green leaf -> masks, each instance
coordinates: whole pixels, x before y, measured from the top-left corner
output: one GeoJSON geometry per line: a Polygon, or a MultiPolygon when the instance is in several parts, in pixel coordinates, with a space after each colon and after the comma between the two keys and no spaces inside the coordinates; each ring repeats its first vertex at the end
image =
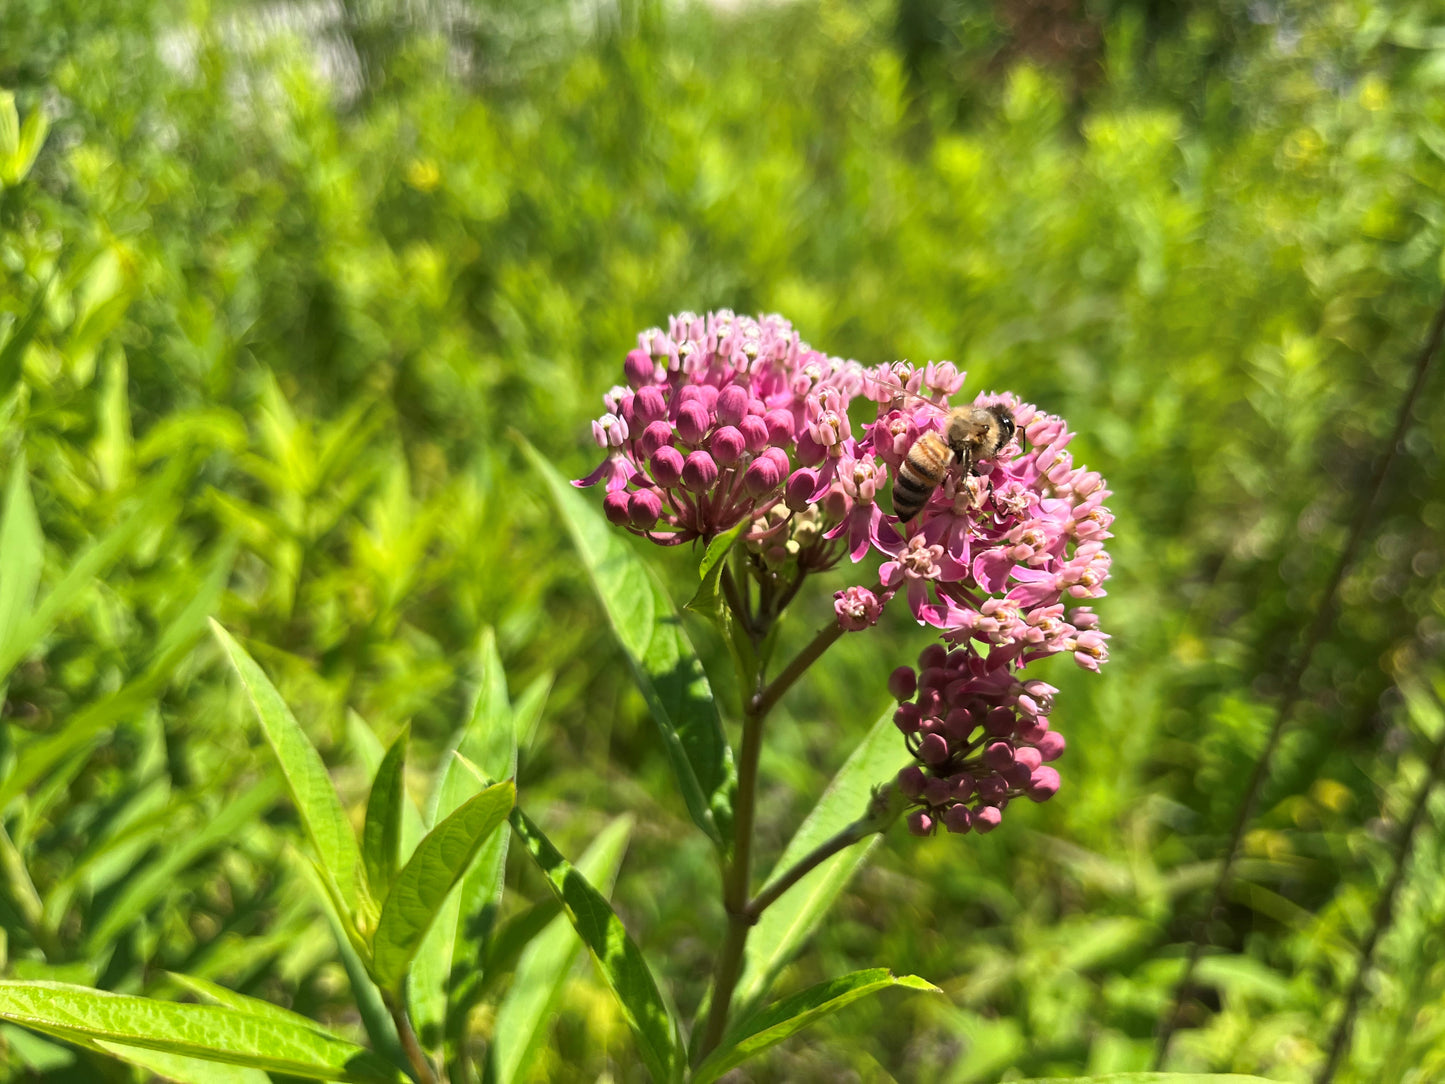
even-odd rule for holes
{"type": "Polygon", "coordinates": [[[402,819],[406,801],[404,773],[410,730],[409,723],[401,731],[388,750],[374,778],[368,801],[362,839],[362,853],[369,889],[375,899],[385,898],[400,862],[402,819]]]}
{"type": "Polygon", "coordinates": [[[54,272],[45,284],[38,287],[25,314],[15,326],[10,336],[0,348],[0,398],[7,396],[22,377],[25,351],[39,327],[44,314],[46,297],[56,276],[54,272]]]}
{"type": "MultiPolygon", "coordinates": [[[[418,1030],[425,1036],[439,1040],[450,1019],[454,1024],[473,998],[480,979],[477,963],[483,956],[482,943],[491,913],[500,901],[510,831],[505,826],[485,842],[457,892],[450,895],[424,941],[412,967],[410,989],[418,1030]]],[[[485,629],[478,647],[479,680],[469,715],[439,767],[432,791],[428,826],[449,814],[486,784],[463,765],[471,762],[489,782],[514,777],[516,769],[516,730],[506,683],[506,676],[491,628],[485,629]]]]}
{"type": "Polygon", "coordinates": [[[493,785],[471,799],[446,818],[420,842],[415,853],[397,875],[384,903],[373,940],[373,973],[384,990],[399,991],[406,971],[452,888],[457,884],[483,843],[505,820],[515,801],[515,786],[509,781],[493,785]]]}
{"type": "MultiPolygon", "coordinates": [[[[0,528],[0,657],[20,658],[32,645],[15,643],[28,620],[44,564],[44,543],[30,491],[25,457],[22,453],[13,464],[5,495],[4,518],[0,528]]],[[[0,682],[8,676],[10,667],[0,668],[0,682]]]]}
{"type": "Polygon", "coordinates": [[[624,1016],[638,1043],[639,1053],[656,1082],[671,1082],[681,1073],[678,1030],[662,998],[653,975],[642,954],[609,904],[578,870],[568,863],[539,829],[517,808],[511,815],[512,829],[544,874],[550,888],[595,961],[601,974],[616,997],[624,1016]]]}
{"type": "Polygon", "coordinates": [[[362,864],[357,840],[322,759],[268,678],[247,652],[213,618],[211,628],[241,680],[277,760],[307,837],[322,865],[329,890],[337,894],[343,919],[356,915],[359,901],[358,875],[362,864]]]}
{"type": "Polygon", "coordinates": [[[694,822],[725,852],[729,845],[736,778],[735,765],[705,673],[681,625],[680,618],[659,581],[594,506],[572,488],[540,453],[522,440],[523,451],[547,487],[598,594],[659,729],[686,805],[694,822]]]}
{"type": "Polygon", "coordinates": [[[227,1064],[105,1040],[95,1040],[94,1048],[118,1059],[137,1066],[168,1081],[173,1081],[179,1084],[272,1084],[272,1078],[261,1069],[227,1064]]]}
{"type": "Polygon", "coordinates": [[[370,1052],[332,1034],[310,1021],[300,1023],[270,1014],[217,1005],[180,1004],[106,992],[62,983],[0,981],[0,1017],[40,1032],[84,1045],[110,1042],[314,1079],[392,1084],[400,1074],[370,1052]]]}
{"type": "Polygon", "coordinates": [[[691,1084],[706,1084],[822,1018],[871,993],[894,986],[941,993],[932,983],[912,975],[896,977],[885,967],[858,971],[821,983],[782,999],[732,1028],[721,1045],[701,1064],[690,1079],[691,1084]]]}
{"type": "Polygon", "coordinates": [[[698,569],[700,584],[697,591],[684,607],[719,623],[728,612],[725,600],[721,591],[721,576],[726,567],[726,559],[741,532],[749,523],[745,520],[712,540],[708,545],[698,569]]]}
{"type": "MultiPolygon", "coordinates": [[[[762,914],[749,939],[744,958],[744,970],[735,995],[738,1005],[749,1006],[766,995],[778,972],[816,928],[850,878],[882,837],[875,833],[824,861],[800,880],[762,914]]],[[[799,859],[866,813],[875,785],[891,781],[910,758],[893,722],[891,709],[879,719],[849,757],[778,859],[764,887],[799,859]]]]}
{"type": "Polygon", "coordinates": [[[13,91],[0,91],[0,159],[7,159],[15,154],[19,145],[19,120],[13,91]]]}
{"type": "MultiPolygon", "coordinates": [[[[560,999],[566,979],[583,947],[567,916],[558,914],[527,946],[517,961],[514,979],[496,1013],[491,1050],[493,1078],[499,1084],[506,1084],[526,1078],[528,1067],[546,1033],[547,1024],[560,999]]],[[[602,830],[576,864],[581,877],[610,893],[632,829],[631,817],[618,817],[602,830]]]]}

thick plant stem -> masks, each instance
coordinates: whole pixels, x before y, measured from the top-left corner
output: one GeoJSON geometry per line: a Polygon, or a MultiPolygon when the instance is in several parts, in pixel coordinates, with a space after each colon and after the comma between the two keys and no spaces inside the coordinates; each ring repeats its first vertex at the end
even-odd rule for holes
{"type": "Polygon", "coordinates": [[[402,1047],[412,1068],[418,1084],[439,1084],[438,1077],[421,1048],[400,995],[386,995],[385,1001],[394,1021],[402,1047]]]}
{"type": "Polygon", "coordinates": [[[732,861],[727,870],[723,886],[724,904],[728,924],[716,967],[711,1001],[699,1055],[704,1058],[720,1042],[726,1027],[733,992],[740,975],[748,934],[753,921],[747,914],[751,875],[751,853],[756,804],[757,779],[762,740],[763,714],[758,708],[762,697],[755,695],[749,701],[744,712],[742,741],[739,758],[737,799],[734,814],[734,844],[732,861]]]}
{"type": "Polygon", "coordinates": [[[1327,1059],[1316,1078],[1316,1084],[1330,1084],[1349,1045],[1355,1019],[1373,963],[1374,953],[1380,938],[1392,923],[1394,904],[1403,883],[1415,837],[1431,794],[1445,767],[1445,730],[1436,741],[1425,778],[1421,783],[1411,810],[1399,834],[1399,844],[1396,863],[1387,886],[1377,902],[1370,931],[1361,949],[1357,969],[1348,992],[1344,1008],[1334,1030],[1327,1059]]]}
{"type": "Polygon", "coordinates": [[[1286,674],[1273,725],[1248,781],[1211,894],[1210,902],[1193,937],[1188,958],[1177,984],[1157,1040],[1152,1067],[1156,1071],[1164,1067],[1171,1039],[1178,1027],[1207,938],[1209,920],[1221,911],[1230,888],[1241,842],[1257,808],[1272,761],[1294,707],[1300,697],[1302,681],[1317,646],[1322,642],[1332,623],[1337,592],[1373,520],[1386,476],[1395,458],[1445,330],[1445,300],[1441,300],[1415,364],[1411,385],[1399,406],[1395,426],[1371,476],[1346,541],[1327,582],[1296,659],[1286,674]]]}

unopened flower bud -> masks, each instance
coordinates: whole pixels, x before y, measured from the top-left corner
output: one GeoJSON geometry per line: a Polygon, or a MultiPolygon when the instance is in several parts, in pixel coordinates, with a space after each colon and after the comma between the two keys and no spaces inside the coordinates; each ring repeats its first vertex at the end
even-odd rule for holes
{"type": "Polygon", "coordinates": [[[746,447],[749,452],[757,453],[767,446],[769,439],[768,427],[761,417],[754,415],[746,415],[737,425],[744,438],[746,447]]]}
{"type": "Polygon", "coordinates": [[[785,445],[792,441],[794,430],[794,418],[790,412],[780,409],[775,409],[767,412],[763,419],[768,429],[770,442],[776,445],[785,445]]]}
{"type": "Polygon", "coordinates": [[[920,744],[919,755],[922,760],[931,766],[938,766],[946,762],[949,756],[949,749],[947,740],[941,734],[933,733],[925,735],[920,744]]]}
{"type": "Polygon", "coordinates": [[[983,805],[974,811],[971,818],[972,827],[981,834],[986,834],[998,826],[1002,819],[1002,812],[997,806],[989,805],[983,805]]]}
{"type": "Polygon", "coordinates": [[[751,497],[760,497],[772,491],[780,484],[782,475],[776,468],[775,463],[766,457],[760,457],[749,464],[743,474],[742,485],[746,493],[751,497]]]}
{"type": "Polygon", "coordinates": [[[900,792],[907,798],[914,799],[921,797],[923,793],[927,782],[927,778],[922,770],[915,765],[911,765],[899,771],[897,781],[900,792]]]}
{"type": "Polygon", "coordinates": [[[917,682],[915,670],[908,666],[900,666],[891,673],[888,682],[888,689],[891,695],[900,702],[911,698],[916,690],[917,682]]]}
{"type": "Polygon", "coordinates": [[[968,832],[972,825],[972,815],[967,807],[961,804],[955,804],[943,812],[942,820],[947,830],[952,833],[962,834],[968,832]]]}
{"type": "Polygon", "coordinates": [[[1060,783],[1060,776],[1056,770],[1047,766],[1042,766],[1034,770],[1026,789],[1027,796],[1034,802],[1042,802],[1047,800],[1057,793],[1060,783]]]}
{"type": "Polygon", "coordinates": [[[654,421],[647,426],[635,443],[636,447],[636,453],[640,458],[647,459],[652,457],[657,450],[671,442],[673,434],[672,426],[667,421],[654,421]]]}
{"type": "Polygon", "coordinates": [[[964,742],[975,727],[973,715],[966,709],[954,709],[946,714],[944,718],[944,725],[947,736],[956,742],[964,742]]]}
{"type": "Polygon", "coordinates": [[[684,462],[681,471],[681,482],[683,488],[695,493],[703,493],[716,483],[719,471],[717,465],[707,452],[699,450],[689,453],[684,462]]]}
{"type": "Polygon", "coordinates": [[[696,445],[703,440],[711,423],[707,408],[695,399],[683,404],[679,411],[677,419],[677,431],[680,438],[686,443],[696,445]]]}
{"type": "Polygon", "coordinates": [[[1002,770],[1013,764],[1015,758],[1013,748],[1008,742],[996,741],[988,744],[985,748],[983,756],[983,761],[985,765],[994,770],[1002,770]]]}
{"type": "Polygon", "coordinates": [[[1043,761],[1050,762],[1059,758],[1065,749],[1066,743],[1063,735],[1055,731],[1049,731],[1038,740],[1035,745],[1039,752],[1043,761]]]}
{"type": "Polygon", "coordinates": [[[827,448],[815,441],[808,432],[804,431],[797,435],[796,454],[799,463],[805,466],[812,466],[822,463],[827,456],[827,448]]]}
{"type": "Polygon", "coordinates": [[[920,654],[919,663],[920,668],[926,669],[943,667],[947,660],[947,650],[942,645],[935,643],[925,648],[920,654]]]}
{"type": "Polygon", "coordinates": [[[747,413],[750,398],[746,389],[734,383],[723,389],[717,396],[716,411],[719,424],[727,426],[738,426],[747,413]]]}
{"type": "Polygon", "coordinates": [[[975,793],[976,783],[974,776],[968,772],[963,772],[949,778],[952,784],[952,798],[960,802],[968,800],[975,793]]]}
{"type": "Polygon", "coordinates": [[[631,522],[629,513],[630,499],[629,494],[624,490],[609,491],[604,498],[603,505],[604,514],[610,523],[620,526],[626,526],[631,522]]]}
{"type": "Polygon", "coordinates": [[[710,446],[713,457],[720,464],[725,466],[736,462],[745,451],[745,440],[741,432],[732,425],[725,425],[716,430],[712,437],[710,446]]]}
{"type": "Polygon", "coordinates": [[[633,399],[633,411],[634,417],[640,425],[647,425],[666,418],[668,411],[666,398],[661,389],[655,386],[649,385],[638,390],[633,399]]]}
{"type": "Polygon", "coordinates": [[[793,473],[787,483],[785,493],[785,502],[793,512],[802,512],[811,504],[813,492],[817,489],[818,477],[816,472],[807,468],[801,468],[793,473]]]}
{"type": "Polygon", "coordinates": [[[926,780],[922,796],[923,800],[931,806],[939,806],[949,799],[952,788],[948,780],[944,778],[931,777],[926,780]]]}
{"type": "Polygon", "coordinates": [[[934,819],[921,809],[909,815],[907,822],[910,832],[916,836],[926,836],[932,833],[934,826],[934,819]]]}
{"type": "Polygon", "coordinates": [[[635,349],[628,354],[624,363],[624,373],[629,384],[634,388],[640,388],[656,379],[656,364],[648,353],[641,349],[635,349]]]}
{"type": "Polygon", "coordinates": [[[683,455],[675,448],[669,445],[661,448],[651,457],[650,466],[654,480],[664,488],[670,488],[676,485],[680,479],[684,464],[683,455]]]}
{"type": "Polygon", "coordinates": [[[985,721],[985,728],[990,735],[997,737],[1009,736],[1014,732],[1016,724],[1016,717],[1011,709],[1004,707],[995,707],[988,712],[985,721]]]}
{"type": "Polygon", "coordinates": [[[632,526],[638,529],[647,529],[653,526],[661,513],[662,502],[657,491],[650,489],[635,491],[628,501],[628,517],[632,526]]]}
{"type": "Polygon", "coordinates": [[[905,735],[917,732],[920,728],[920,717],[919,710],[916,705],[904,703],[896,710],[893,717],[895,725],[905,735]]]}

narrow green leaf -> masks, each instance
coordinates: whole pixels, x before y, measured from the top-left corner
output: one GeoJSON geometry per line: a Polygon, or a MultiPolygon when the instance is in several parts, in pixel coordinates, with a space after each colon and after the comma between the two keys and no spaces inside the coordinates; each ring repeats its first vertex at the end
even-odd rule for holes
{"type": "Polygon", "coordinates": [[[359,846],[322,759],[268,678],[254,660],[214,619],[211,628],[241,680],[279,764],[307,836],[328,878],[333,882],[346,909],[343,919],[356,914],[359,898],[358,874],[362,866],[359,846]]]}
{"type": "Polygon", "coordinates": [[[0,1017],[40,1032],[86,1045],[112,1042],[196,1058],[290,1074],[313,1079],[351,1081],[361,1084],[392,1084],[400,1075],[378,1057],[308,1021],[304,1024],[221,1005],[178,1004],[58,983],[0,981],[0,1017]]]}
{"type": "MultiPolygon", "coordinates": [[[[349,746],[368,776],[375,777],[384,758],[385,750],[367,722],[353,710],[347,710],[347,729],[349,746]]],[[[426,830],[417,804],[408,796],[403,803],[400,860],[404,861],[413,851],[417,843],[426,830]]]]}
{"type": "Polygon", "coordinates": [[[184,1084],[272,1084],[272,1078],[262,1069],[233,1065],[105,1040],[95,1040],[95,1048],[118,1059],[137,1066],[168,1081],[184,1084]]]}
{"type": "Polygon", "coordinates": [[[523,451],[547,487],[598,594],[659,729],[692,820],[724,851],[731,837],[731,821],[736,783],[735,765],[705,673],[683,629],[677,613],[661,584],[596,508],[566,482],[540,453],[522,440],[523,451]]]}
{"type": "Polygon", "coordinates": [[[509,780],[490,787],[463,804],[421,840],[414,855],[398,873],[384,903],[373,940],[373,973],[384,990],[399,991],[406,971],[451,890],[461,878],[484,841],[502,824],[515,801],[515,787],[509,780]]]}
{"type": "Polygon", "coordinates": [[[39,328],[44,312],[46,296],[55,277],[53,272],[45,284],[38,287],[25,314],[14,327],[9,337],[0,348],[0,398],[7,396],[22,377],[25,351],[39,328]]]}
{"type": "MultiPolygon", "coordinates": [[[[485,927],[500,899],[510,832],[505,825],[484,843],[458,891],[448,896],[411,968],[410,989],[416,1024],[422,1039],[434,1046],[442,1042],[449,1020],[455,1021],[473,995],[478,978],[476,961],[482,956],[485,927]]],[[[432,791],[428,826],[432,826],[482,789],[486,781],[495,782],[515,776],[517,759],[515,727],[504,670],[492,629],[485,629],[478,647],[478,684],[469,715],[439,767],[432,791]],[[480,779],[464,766],[470,762],[484,778],[480,779]]]]}
{"type": "MultiPolygon", "coordinates": [[[[568,918],[559,914],[530,942],[518,959],[512,984],[497,1009],[491,1049],[493,1079],[499,1084],[525,1079],[530,1062],[547,1033],[547,1023],[563,992],[564,984],[583,947],[568,918]]],[[[631,817],[618,817],[602,830],[579,859],[576,867],[586,881],[610,895],[632,829],[631,817]]]]}
{"type": "Polygon", "coordinates": [[[873,992],[893,986],[902,986],[910,989],[940,992],[937,987],[916,976],[893,976],[887,968],[875,968],[856,972],[821,983],[784,998],[743,1021],[730,1031],[721,1045],[700,1065],[691,1078],[691,1084],[707,1084],[768,1048],[809,1026],[818,1020],[873,992]]]}
{"type": "Polygon", "coordinates": [[[1250,1075],[1227,1074],[1154,1072],[1124,1072],[1090,1076],[1070,1077],[1032,1078],[1017,1084],[1274,1084],[1266,1078],[1250,1075]]]}
{"type": "Polygon", "coordinates": [[[541,831],[517,808],[511,815],[512,829],[544,874],[551,889],[612,990],[637,1041],[639,1053],[656,1082],[671,1082],[681,1073],[678,1031],[643,955],[605,899],[576,868],[566,861],[541,831]]]}
{"type": "Polygon", "coordinates": [[[726,567],[726,559],[738,537],[749,522],[744,521],[715,538],[708,544],[698,570],[700,583],[697,591],[685,607],[715,622],[719,622],[727,611],[721,588],[721,577],[726,567]]]}
{"type": "Polygon", "coordinates": [[[369,797],[363,831],[362,852],[370,892],[375,899],[385,899],[400,861],[402,817],[406,801],[404,773],[410,730],[409,723],[401,731],[387,752],[374,778],[369,797]]]}
{"type": "Polygon", "coordinates": [[[20,129],[18,146],[10,162],[10,184],[17,184],[27,176],[33,167],[49,131],[49,120],[38,106],[30,111],[20,129]]]}
{"type": "MultiPolygon", "coordinates": [[[[44,562],[44,542],[31,495],[25,458],[22,453],[14,462],[6,490],[3,522],[0,526],[0,656],[21,657],[31,649],[32,643],[16,643],[30,614],[44,562]]],[[[9,666],[0,671],[0,682],[8,677],[9,666]]]]}
{"type": "MultiPolygon", "coordinates": [[[[764,912],[749,939],[744,958],[744,971],[735,995],[739,1006],[751,1006],[766,995],[778,972],[816,928],[850,878],[882,836],[874,834],[822,862],[764,912]]],[[[885,713],[857,746],[787,846],[769,876],[769,882],[791,867],[797,860],[865,814],[875,785],[892,780],[910,757],[892,721],[892,710],[885,713]]]]}
{"type": "Polygon", "coordinates": [[[6,90],[0,90],[0,158],[8,158],[17,152],[19,144],[19,120],[13,92],[6,90]]]}

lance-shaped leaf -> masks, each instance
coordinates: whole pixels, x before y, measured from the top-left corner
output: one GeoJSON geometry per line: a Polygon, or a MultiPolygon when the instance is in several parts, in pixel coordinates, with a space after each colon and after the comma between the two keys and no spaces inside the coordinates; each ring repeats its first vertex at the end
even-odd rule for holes
{"type": "MultiPolygon", "coordinates": [[[[0,655],[18,656],[28,645],[12,650],[9,646],[29,616],[43,566],[44,543],[30,491],[25,456],[19,455],[13,465],[5,496],[4,518],[0,528],[0,655]]],[[[0,672],[0,681],[8,675],[0,672]]]]}
{"type": "Polygon", "coordinates": [[[509,780],[493,785],[464,803],[420,841],[415,853],[397,875],[384,903],[373,940],[373,972],[381,988],[398,992],[407,970],[426,933],[451,892],[486,839],[500,826],[515,803],[515,787],[509,780]]]}
{"type": "MultiPolygon", "coordinates": [[[[517,961],[514,979],[497,1010],[490,1053],[495,1084],[508,1084],[526,1078],[527,1068],[546,1033],[546,1025],[560,999],[565,982],[582,947],[568,919],[550,908],[546,909],[556,916],[531,939],[517,961]]],[[[632,828],[631,817],[619,817],[602,830],[579,859],[576,867],[586,880],[610,892],[632,828]]]]}
{"type": "Polygon", "coordinates": [[[510,816],[513,830],[546,877],[547,883],[597,964],[600,973],[617,998],[623,1014],[636,1039],[643,1062],[659,1084],[674,1081],[681,1071],[678,1029],[660,993],[654,977],[641,952],[609,904],[575,867],[567,862],[535,824],[518,809],[510,816]]]}
{"type": "Polygon", "coordinates": [[[916,976],[894,976],[887,968],[875,968],[856,972],[821,983],[785,998],[744,1020],[729,1032],[719,1047],[700,1065],[691,1078],[691,1084],[707,1084],[752,1057],[826,1016],[871,993],[893,986],[937,992],[939,988],[916,976]]]}
{"type": "Polygon", "coordinates": [[[587,500],[576,492],[539,453],[523,440],[522,447],[537,473],[542,477],[601,600],[659,730],[692,820],[724,850],[729,844],[736,778],[735,765],[708,682],[665,589],[619,534],[587,500]]]}
{"type": "Polygon", "coordinates": [[[376,899],[385,898],[400,861],[402,820],[406,799],[404,784],[405,759],[411,730],[407,724],[393,742],[375,775],[369,797],[363,831],[362,852],[370,892],[376,899]]]}
{"type": "Polygon", "coordinates": [[[392,1084],[400,1079],[399,1073],[369,1051],[336,1036],[304,1018],[285,1019],[273,1013],[241,1010],[227,1005],[179,1004],[111,993],[63,983],[0,981],[0,1018],[86,1047],[110,1042],[314,1079],[348,1081],[360,1084],[392,1084]]]}
{"type": "Polygon", "coordinates": [[[360,850],[348,817],[334,789],[322,758],[256,661],[213,619],[211,628],[236,671],[254,707],[264,733],[276,757],[307,836],[324,870],[330,891],[337,893],[343,919],[349,920],[357,913],[359,897],[358,875],[362,867],[360,850]]]}
{"type": "MultiPolygon", "coordinates": [[[[799,881],[762,914],[749,939],[744,958],[744,972],[735,995],[737,1005],[751,1006],[764,996],[781,968],[810,936],[881,835],[874,834],[828,858],[799,881]]],[[[791,840],[769,876],[770,883],[823,842],[865,814],[875,785],[891,781],[910,758],[892,722],[892,710],[885,713],[857,746],[791,840]]]]}

